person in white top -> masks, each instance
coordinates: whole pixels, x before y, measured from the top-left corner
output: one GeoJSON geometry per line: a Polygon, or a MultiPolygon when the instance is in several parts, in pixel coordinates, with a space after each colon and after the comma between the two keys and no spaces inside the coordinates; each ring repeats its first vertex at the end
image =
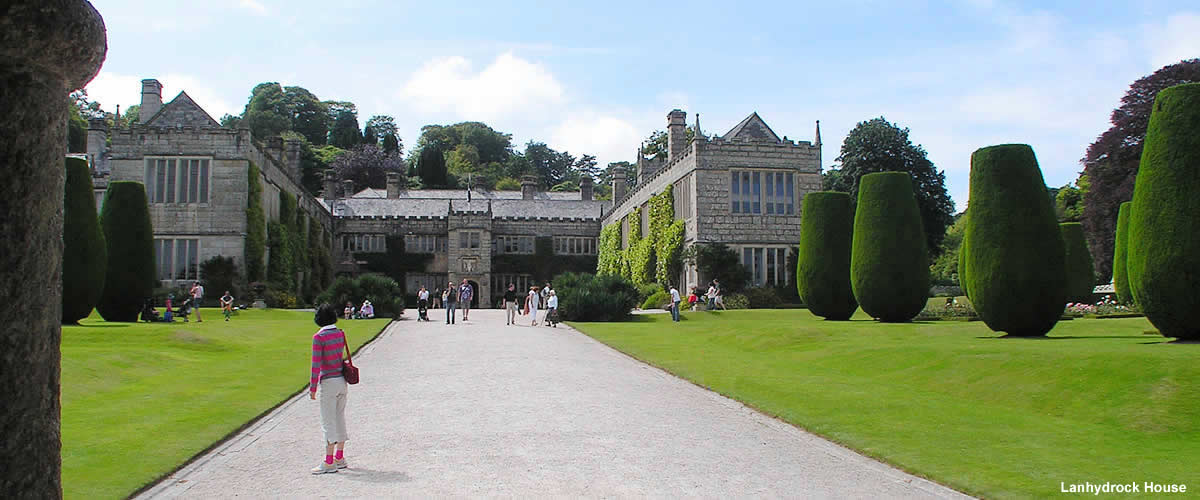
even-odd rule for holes
{"type": "Polygon", "coordinates": [[[545,324],[552,327],[556,327],[558,321],[557,314],[558,300],[555,290],[550,290],[547,300],[547,311],[544,317],[545,324]]]}
{"type": "Polygon", "coordinates": [[[540,299],[538,292],[535,286],[531,286],[527,295],[526,304],[532,319],[531,326],[537,326],[537,316],[540,299]]]}
{"type": "Polygon", "coordinates": [[[680,321],[680,313],[679,308],[681,301],[680,297],[679,292],[676,287],[672,285],[670,288],[669,292],[671,296],[672,304],[671,310],[672,316],[673,321],[678,322],[680,321]]]}

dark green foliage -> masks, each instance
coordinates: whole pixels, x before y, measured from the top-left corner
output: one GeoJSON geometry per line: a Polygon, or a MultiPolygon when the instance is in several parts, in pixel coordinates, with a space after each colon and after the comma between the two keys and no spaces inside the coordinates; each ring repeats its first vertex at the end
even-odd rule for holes
{"type": "Polygon", "coordinates": [[[1132,208],[1132,202],[1125,202],[1120,205],[1116,229],[1112,280],[1117,297],[1120,302],[1126,304],[1132,303],[1133,299],[1132,293],[1129,287],[1127,271],[1128,225],[1132,208]]]}
{"type": "MultiPolygon", "coordinates": [[[[802,209],[801,234],[796,271],[796,287],[801,300],[813,314],[832,320],[848,320],[858,307],[850,282],[850,261],[854,212],[849,194],[836,192],[817,192],[804,195],[802,209]]],[[[751,298],[752,307],[755,301],[751,298]]]]}
{"type": "Polygon", "coordinates": [[[1190,340],[1200,339],[1200,262],[1200,183],[1200,82],[1167,88],[1158,94],[1148,126],[1129,218],[1127,265],[1128,280],[1136,303],[1149,320],[1164,336],[1190,340]]]}
{"type": "Polygon", "coordinates": [[[403,293],[399,284],[391,278],[377,274],[364,274],[354,278],[346,277],[338,277],[329,288],[317,297],[317,303],[329,303],[340,307],[349,302],[358,310],[364,300],[370,300],[375,309],[376,317],[394,317],[403,312],[403,293]]]}
{"type": "Polygon", "coordinates": [[[1065,269],[1067,284],[1067,299],[1070,302],[1091,303],[1094,287],[1093,260],[1088,250],[1081,223],[1071,222],[1060,224],[1065,254],[1065,269]]]}
{"type": "Polygon", "coordinates": [[[264,281],[266,275],[265,262],[265,256],[267,237],[266,219],[262,204],[262,194],[263,190],[260,171],[252,161],[247,171],[248,187],[248,196],[246,214],[247,219],[245,249],[244,257],[248,282],[264,281]]]}
{"type": "Polygon", "coordinates": [[[310,278],[304,295],[307,302],[313,302],[318,294],[333,283],[333,265],[327,239],[323,235],[323,226],[315,219],[311,219],[308,230],[309,264],[308,271],[310,278]]]}
{"type": "Polygon", "coordinates": [[[1007,333],[1011,336],[1042,336],[1049,332],[1062,315],[1067,292],[1065,251],[1053,204],[1047,195],[1044,181],[1032,148],[1023,144],[1009,144],[983,148],[974,152],[971,159],[969,216],[962,249],[961,282],[981,319],[993,330],[1007,333]]]}
{"type": "Polygon", "coordinates": [[[553,277],[566,272],[590,272],[597,267],[597,255],[558,255],[553,252],[553,237],[537,237],[535,241],[534,254],[494,254],[492,258],[492,273],[526,273],[531,274],[533,280],[538,283],[545,282],[553,277]]]}
{"type": "Polygon", "coordinates": [[[67,137],[68,141],[67,146],[67,153],[87,153],[87,135],[88,123],[81,114],[79,108],[72,101],[69,109],[67,137]]]}
{"type": "Polygon", "coordinates": [[[631,311],[637,303],[638,291],[629,279],[616,275],[605,275],[597,276],[590,274],[569,272],[555,277],[553,283],[559,299],[559,314],[564,320],[577,321],[618,321],[628,319],[631,311]]]}
{"type": "Polygon", "coordinates": [[[417,175],[421,178],[423,185],[429,188],[435,188],[446,187],[448,183],[447,173],[448,173],[443,151],[439,145],[431,144],[422,148],[417,160],[417,175]]]}
{"type": "Polygon", "coordinates": [[[150,296],[157,283],[155,272],[155,253],[153,243],[154,234],[149,214],[145,190],[142,183],[129,181],[115,181],[108,186],[103,203],[101,218],[108,258],[103,292],[96,308],[106,321],[135,322],[145,299],[150,296]]]}
{"type": "MultiPolygon", "coordinates": [[[[751,287],[745,289],[742,293],[747,301],[747,307],[753,309],[773,309],[778,308],[783,305],[783,300],[780,298],[777,287],[751,287]]],[[[847,271],[847,282],[848,280],[848,269],[847,271]]]]}
{"type": "MultiPolygon", "coordinates": [[[[729,294],[741,291],[746,285],[750,278],[750,274],[743,265],[737,253],[726,245],[719,243],[697,243],[685,249],[682,255],[682,261],[696,264],[699,274],[709,280],[716,279],[720,282],[723,293],[729,294]]],[[[707,283],[702,283],[699,291],[707,291],[707,283]]]]}
{"type": "Polygon", "coordinates": [[[97,214],[90,173],[86,160],[67,157],[63,219],[62,320],[63,324],[72,324],[88,316],[99,300],[104,288],[107,260],[107,250],[104,236],[97,214]]]}
{"type": "Polygon", "coordinates": [[[643,301],[655,294],[661,292],[666,292],[666,289],[661,285],[657,283],[648,283],[640,285],[635,285],[635,287],[638,291],[639,301],[643,301]]]}
{"type": "Polygon", "coordinates": [[[659,289],[647,297],[641,304],[641,309],[645,310],[658,309],[664,309],[664,305],[668,304],[672,301],[670,294],[666,291],[659,289]]]}
{"type": "Polygon", "coordinates": [[[221,256],[217,255],[200,263],[200,277],[206,288],[206,297],[220,297],[227,289],[236,298],[240,296],[241,290],[238,284],[238,271],[236,263],[233,257],[221,256]]]}
{"type": "Polygon", "coordinates": [[[864,312],[883,322],[906,322],[912,320],[926,305],[929,287],[929,258],[918,205],[913,193],[911,176],[904,172],[883,172],[864,175],[860,180],[858,200],[854,223],[851,259],[851,281],[854,294],[864,312]]]}
{"type": "Polygon", "coordinates": [[[292,291],[296,289],[295,277],[293,271],[295,264],[291,247],[288,243],[291,238],[290,228],[281,222],[271,221],[268,225],[268,240],[269,254],[267,278],[278,289],[292,291]]]}

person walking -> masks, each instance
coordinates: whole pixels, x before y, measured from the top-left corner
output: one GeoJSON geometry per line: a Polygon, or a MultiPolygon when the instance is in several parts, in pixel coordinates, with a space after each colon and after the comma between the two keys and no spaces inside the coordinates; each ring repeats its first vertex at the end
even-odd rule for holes
{"type": "Polygon", "coordinates": [[[547,326],[556,327],[558,322],[557,312],[558,302],[558,298],[555,291],[551,290],[547,299],[547,311],[544,318],[544,321],[547,326]]]}
{"type": "Polygon", "coordinates": [[[681,298],[678,289],[673,285],[671,285],[669,291],[672,301],[672,308],[671,312],[673,321],[678,322],[680,321],[680,313],[679,309],[681,302],[681,298]]]}
{"type": "Polygon", "coordinates": [[[316,400],[320,388],[320,406],[321,426],[325,443],[325,456],[321,464],[311,470],[312,474],[336,473],[340,469],[348,468],[343,452],[348,437],[345,415],[348,393],[348,386],[342,375],[343,356],[347,349],[344,332],[336,326],[338,312],[334,306],[326,303],[319,306],[314,316],[314,321],[319,327],[312,342],[311,374],[309,391],[311,400],[316,400]]]}
{"type": "Polygon", "coordinates": [[[516,323],[517,309],[517,295],[515,291],[515,285],[510,283],[503,297],[503,305],[506,310],[506,325],[512,325],[516,323]]]}
{"type": "Polygon", "coordinates": [[[716,288],[715,281],[712,281],[706,293],[706,310],[710,311],[714,308],[716,296],[716,288]]]}
{"type": "Polygon", "coordinates": [[[200,282],[195,281],[189,293],[192,301],[192,306],[195,310],[195,314],[198,322],[202,322],[202,318],[200,312],[200,305],[201,305],[204,293],[204,289],[200,282]]]}
{"type": "Polygon", "coordinates": [[[531,319],[531,326],[537,326],[537,316],[540,299],[538,291],[536,286],[531,286],[526,298],[527,310],[528,308],[531,319]]]}
{"type": "Polygon", "coordinates": [[[459,302],[463,312],[462,316],[464,321],[468,320],[469,313],[472,299],[473,299],[473,287],[469,284],[468,280],[464,278],[459,289],[459,302]]]}
{"type": "Polygon", "coordinates": [[[723,292],[720,284],[718,280],[714,279],[713,281],[715,290],[714,303],[714,307],[719,306],[722,310],[726,310],[723,300],[723,292]]]}
{"type": "Polygon", "coordinates": [[[233,303],[234,299],[229,290],[226,290],[224,294],[220,299],[220,303],[226,322],[230,321],[230,318],[233,311],[233,303]]]}
{"type": "Polygon", "coordinates": [[[549,294],[551,290],[550,284],[548,281],[542,288],[539,293],[540,303],[540,307],[544,310],[547,306],[549,294]]]}
{"type": "Polygon", "coordinates": [[[455,311],[459,297],[458,296],[458,289],[452,282],[448,282],[448,286],[444,293],[444,301],[446,312],[446,324],[455,324],[455,311]]]}
{"type": "Polygon", "coordinates": [[[427,312],[429,305],[429,291],[423,286],[421,286],[418,293],[418,313],[419,311],[418,321],[423,320],[428,321],[427,312]]]}

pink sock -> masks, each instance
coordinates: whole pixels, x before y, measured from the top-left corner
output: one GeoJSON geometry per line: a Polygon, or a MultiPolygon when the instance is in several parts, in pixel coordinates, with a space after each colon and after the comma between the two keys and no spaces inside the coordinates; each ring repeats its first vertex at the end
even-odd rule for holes
{"type": "Polygon", "coordinates": [[[344,459],[344,451],[342,450],[336,450],[335,459],[340,460],[344,459]]]}
{"type": "Polygon", "coordinates": [[[332,464],[334,460],[334,457],[331,455],[326,455],[325,458],[325,463],[328,464],[332,464]]]}

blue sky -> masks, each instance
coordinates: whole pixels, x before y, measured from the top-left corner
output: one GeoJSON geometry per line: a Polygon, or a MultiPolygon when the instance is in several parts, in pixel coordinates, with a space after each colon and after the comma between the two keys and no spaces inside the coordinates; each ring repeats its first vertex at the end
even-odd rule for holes
{"type": "Polygon", "coordinates": [[[108,28],[109,58],[87,91],[108,110],[138,103],[141,78],[158,78],[164,85],[164,100],[184,89],[214,116],[240,113],[254,84],[271,80],[305,87],[323,99],[350,100],[359,106],[361,123],[375,113],[395,116],[405,147],[412,147],[423,124],[479,120],[513,135],[515,144],[538,139],[559,150],[597,155],[601,163],[633,159],[639,140],[665,125],[666,113],[676,107],[699,115],[705,133],[723,133],[756,110],[779,135],[812,141],[815,120],[821,120],[824,169],[834,165],[843,137],[858,122],[880,116],[911,130],[910,136],[946,174],[948,187],[960,210],[966,206],[970,152],[982,146],[1016,141],[1033,145],[1049,185],[1058,186],[1075,180],[1086,146],[1108,127],[1108,116],[1133,80],[1185,58],[1200,57],[1200,6],[1193,1],[1010,2],[1001,0],[969,0],[956,2],[847,0],[836,2],[466,2],[223,0],[184,2],[95,0],[108,28]]]}

